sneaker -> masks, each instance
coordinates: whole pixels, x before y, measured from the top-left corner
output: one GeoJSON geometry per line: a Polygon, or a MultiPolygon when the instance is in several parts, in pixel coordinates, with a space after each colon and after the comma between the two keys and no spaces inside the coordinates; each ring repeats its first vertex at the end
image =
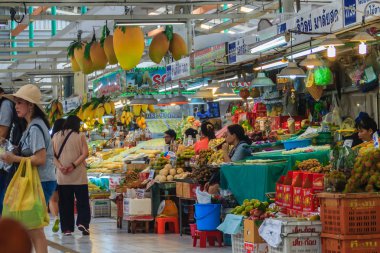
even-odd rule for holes
{"type": "Polygon", "coordinates": [[[78,225],[78,229],[83,233],[81,234],[87,236],[90,235],[90,233],[88,229],[84,226],[82,225],[78,225]]]}
{"type": "Polygon", "coordinates": [[[56,218],[54,224],[52,228],[52,231],[55,233],[57,233],[59,230],[60,219],[58,218],[56,218]]]}
{"type": "Polygon", "coordinates": [[[72,232],[70,231],[66,231],[62,234],[64,234],[64,236],[71,236],[72,234],[72,232]]]}

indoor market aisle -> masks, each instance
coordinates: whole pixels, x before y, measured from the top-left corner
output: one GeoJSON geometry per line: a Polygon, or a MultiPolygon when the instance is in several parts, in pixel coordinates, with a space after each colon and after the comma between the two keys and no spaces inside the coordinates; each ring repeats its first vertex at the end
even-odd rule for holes
{"type": "Polygon", "coordinates": [[[186,253],[190,252],[213,253],[229,253],[233,251],[230,246],[221,248],[217,247],[208,247],[204,249],[192,247],[192,241],[190,236],[186,235],[182,236],[172,234],[164,235],[138,233],[136,234],[129,234],[124,230],[116,229],[116,220],[105,218],[97,218],[92,220],[91,229],[91,235],[87,237],[82,236],[81,232],[77,231],[71,236],[64,236],[60,233],[53,234],[50,226],[45,229],[46,235],[49,242],[49,253],[57,253],[61,252],[70,253],[114,253],[118,252],[139,253],[186,253]]]}

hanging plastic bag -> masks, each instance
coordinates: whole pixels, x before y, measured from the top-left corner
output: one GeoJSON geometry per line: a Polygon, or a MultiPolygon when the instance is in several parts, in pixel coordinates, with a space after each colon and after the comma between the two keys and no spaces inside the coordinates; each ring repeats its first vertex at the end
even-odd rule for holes
{"type": "Polygon", "coordinates": [[[210,204],[211,202],[211,195],[206,191],[201,191],[199,186],[198,188],[197,186],[196,191],[197,202],[200,204],[210,204]]]}
{"type": "Polygon", "coordinates": [[[22,159],[16,172],[7,189],[3,204],[3,217],[8,217],[16,220],[22,223],[28,230],[41,228],[47,226],[49,223],[49,218],[45,199],[37,168],[32,167],[30,159],[22,159]]]}
{"type": "Polygon", "coordinates": [[[314,80],[316,85],[321,86],[326,86],[332,84],[333,76],[331,70],[327,67],[323,66],[315,69],[314,74],[314,80]]]}
{"type": "Polygon", "coordinates": [[[342,122],[341,114],[341,110],[338,104],[337,98],[336,97],[334,93],[332,98],[334,107],[332,111],[332,123],[337,126],[341,126],[342,122]]]}

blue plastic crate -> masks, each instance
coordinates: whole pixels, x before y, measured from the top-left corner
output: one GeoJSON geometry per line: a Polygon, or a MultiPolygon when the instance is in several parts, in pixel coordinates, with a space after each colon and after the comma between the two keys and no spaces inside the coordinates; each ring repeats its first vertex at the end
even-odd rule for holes
{"type": "Polygon", "coordinates": [[[306,147],[311,145],[312,141],[311,139],[304,139],[300,140],[291,140],[283,141],[284,146],[286,150],[289,150],[297,148],[301,148],[306,147]]]}

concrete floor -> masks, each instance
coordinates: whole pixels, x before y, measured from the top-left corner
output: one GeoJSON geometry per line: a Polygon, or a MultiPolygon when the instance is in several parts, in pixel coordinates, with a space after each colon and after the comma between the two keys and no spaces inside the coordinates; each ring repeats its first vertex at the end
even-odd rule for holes
{"type": "Polygon", "coordinates": [[[114,253],[118,252],[139,253],[186,253],[190,252],[213,253],[232,253],[231,246],[221,248],[217,247],[208,247],[204,249],[192,247],[192,239],[188,234],[181,237],[177,234],[170,234],[164,235],[137,233],[138,234],[129,234],[124,230],[116,229],[116,220],[105,218],[93,218],[90,228],[91,236],[82,236],[81,232],[77,231],[71,236],[64,236],[60,233],[53,233],[50,226],[45,229],[46,236],[50,244],[49,253],[57,253],[61,252],[70,253],[114,253]]]}

